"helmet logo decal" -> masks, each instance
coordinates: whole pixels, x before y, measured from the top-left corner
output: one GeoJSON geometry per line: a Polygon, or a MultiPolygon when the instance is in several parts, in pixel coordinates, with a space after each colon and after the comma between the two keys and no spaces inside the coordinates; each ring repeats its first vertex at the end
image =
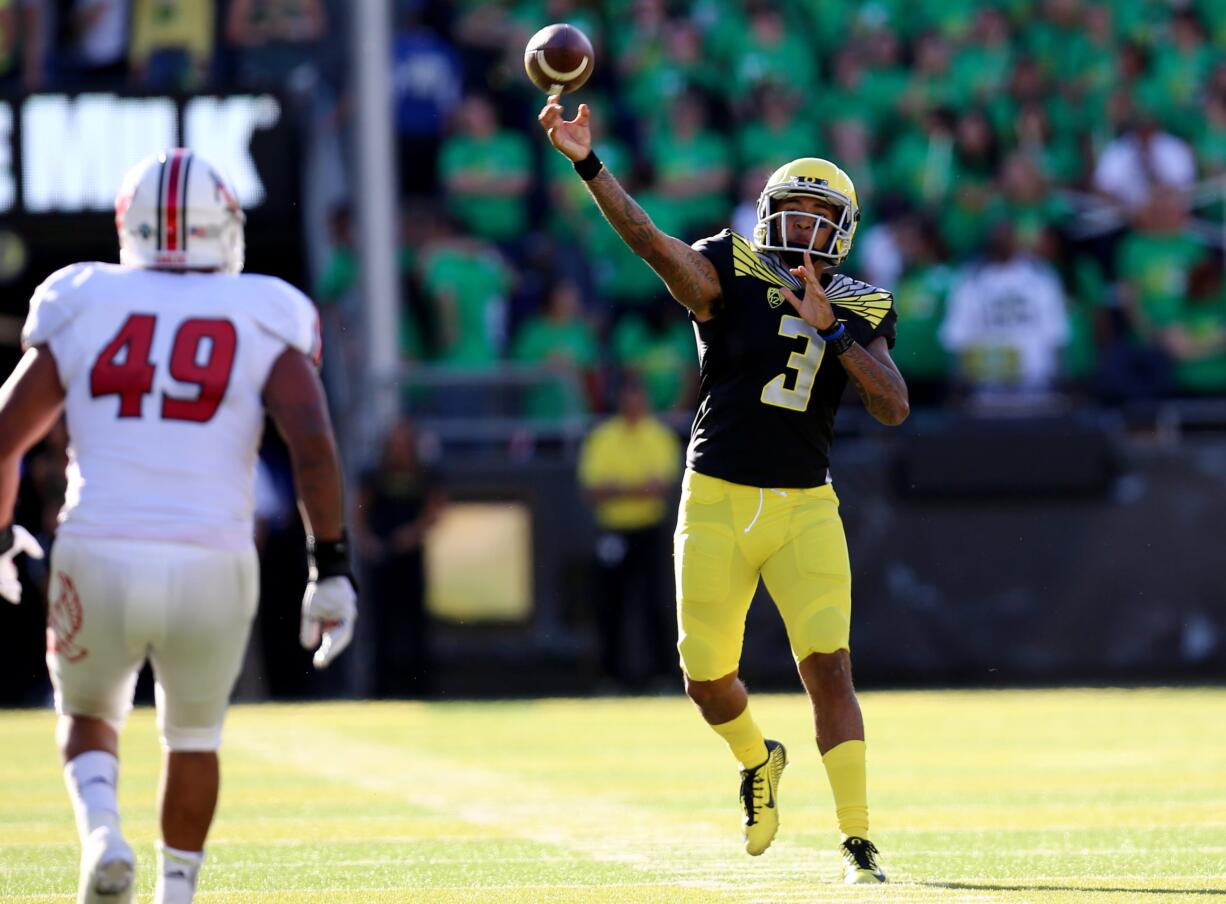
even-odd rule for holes
{"type": "Polygon", "coordinates": [[[142,160],[130,170],[116,198],[116,224],[119,234],[121,264],[126,265],[170,269],[215,270],[238,274],[242,270],[244,245],[244,216],[233,192],[207,161],[200,160],[195,152],[187,148],[172,148],[142,160]]]}

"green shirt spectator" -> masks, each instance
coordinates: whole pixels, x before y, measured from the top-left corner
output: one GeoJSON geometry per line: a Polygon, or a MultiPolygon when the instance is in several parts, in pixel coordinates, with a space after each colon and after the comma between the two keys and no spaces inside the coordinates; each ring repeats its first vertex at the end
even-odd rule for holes
{"type": "Polygon", "coordinates": [[[1176,385],[1180,390],[1194,394],[1219,395],[1226,392],[1226,299],[1219,294],[1217,298],[1208,300],[1207,304],[1189,303],[1183,307],[1173,325],[1178,334],[1181,354],[1176,354],[1174,366],[1176,385]]]}
{"type": "Polygon", "coordinates": [[[656,191],[664,203],[676,207],[672,218],[682,223],[681,237],[707,228],[727,219],[730,206],[726,196],[732,174],[732,155],[727,141],[719,134],[706,128],[704,107],[698,98],[685,94],[674,104],[669,122],[657,128],[649,143],[649,154],[654,167],[656,191]]]}
{"type": "Polygon", "coordinates": [[[766,84],[759,89],[754,107],[760,111],[760,115],[742,120],[735,137],[739,166],[773,170],[795,158],[812,156],[818,141],[818,129],[804,114],[802,99],[782,86],[766,84]]]}
{"type": "Polygon", "coordinates": [[[953,47],[937,33],[931,32],[921,35],[917,40],[915,50],[915,63],[909,74],[905,95],[901,101],[903,110],[915,116],[921,115],[926,111],[941,107],[957,108],[961,100],[962,88],[955,81],[950,68],[953,47]]]}
{"type": "Polygon", "coordinates": [[[992,194],[984,211],[989,223],[1007,219],[1013,224],[1019,245],[1032,253],[1041,253],[1044,234],[1068,220],[1072,213],[1068,204],[1058,195],[1048,190],[1043,174],[1035,160],[1022,152],[1014,152],[1006,158],[1001,168],[999,191],[992,194]]]}
{"type": "Polygon", "coordinates": [[[638,115],[650,123],[659,119],[673,99],[694,87],[718,96],[726,91],[726,77],[712,58],[705,52],[702,33],[695,24],[686,19],[673,19],[663,27],[663,53],[645,53],[631,57],[634,66],[623,77],[623,96],[638,115]]]}
{"type": "Polygon", "coordinates": [[[1199,119],[1199,129],[1192,143],[1199,167],[1205,176],[1209,177],[1226,175],[1226,98],[1215,93],[1206,98],[1204,114],[1199,119]]]}
{"type": "Polygon", "coordinates": [[[423,250],[419,264],[422,286],[435,304],[439,336],[438,362],[480,368],[492,366],[499,359],[499,348],[506,295],[512,285],[512,274],[495,248],[478,242],[459,240],[443,242],[423,250]]]}
{"type": "Polygon", "coordinates": [[[1194,0],[1193,7],[1201,20],[1205,25],[1208,33],[1207,37],[1210,44],[1216,47],[1226,46],[1226,7],[1218,0],[1194,0]]]}
{"type": "Polygon", "coordinates": [[[1139,212],[1136,228],[1121,242],[1117,252],[1117,269],[1130,294],[1135,316],[1134,326],[1141,335],[1153,338],[1155,331],[1172,325],[1178,318],[1186,296],[1191,272],[1209,253],[1204,243],[1187,225],[1188,214],[1181,200],[1168,193],[1156,193],[1146,207],[1139,212]]]}
{"type": "Polygon", "coordinates": [[[1159,119],[1170,132],[1189,138],[1196,122],[1200,99],[1198,95],[1214,61],[1214,51],[1204,43],[1199,23],[1189,15],[1176,15],[1171,22],[1172,44],[1160,43],[1155,48],[1150,75],[1141,88],[1150,108],[1159,113],[1159,119]]]}
{"type": "MultiPolygon", "coordinates": [[[[592,227],[583,238],[588,253],[600,296],[614,305],[634,307],[650,302],[658,295],[660,288],[659,278],[645,262],[629,249],[621,238],[597,212],[598,219],[593,219],[592,227]]],[[[680,216],[682,212],[680,206],[664,199],[653,191],[634,191],[633,195],[643,209],[662,232],[674,236],[682,236],[685,226],[680,216]]]]}
{"type": "MultiPolygon", "coordinates": [[[[820,123],[824,125],[848,119],[858,119],[865,122],[873,131],[895,125],[891,115],[906,86],[905,75],[891,83],[887,78],[875,78],[871,75],[861,50],[855,47],[846,47],[839,50],[834,57],[834,83],[825,87],[815,99],[820,123]]],[[[804,99],[804,111],[809,112],[811,101],[804,99]]]]}
{"type": "Polygon", "coordinates": [[[1013,54],[1007,21],[999,10],[992,7],[985,7],[976,11],[970,38],[956,51],[950,66],[950,74],[960,93],[962,106],[987,103],[1004,89],[1013,66],[1013,54]]]}
{"type": "Polygon", "coordinates": [[[742,32],[734,55],[730,60],[731,95],[736,99],[746,98],[754,88],[763,81],[806,86],[814,84],[817,75],[814,49],[797,30],[786,28],[782,12],[770,6],[761,6],[751,14],[748,33],[742,32]]]}
{"type": "Polygon", "coordinates": [[[954,269],[940,262],[924,261],[906,269],[896,285],[895,306],[898,313],[898,329],[902,341],[893,355],[901,372],[907,379],[933,383],[946,380],[952,372],[952,358],[939,339],[940,328],[945,317],[947,300],[956,276],[954,269]]]}
{"type": "Polygon", "coordinates": [[[1047,16],[1031,17],[1020,37],[1028,53],[1037,60],[1045,75],[1057,85],[1077,71],[1071,68],[1071,64],[1085,55],[1084,49],[1087,39],[1080,9],[1075,4],[1051,4],[1057,8],[1047,10],[1047,16]]]}
{"type": "MultiPolygon", "coordinates": [[[[572,240],[576,238],[586,242],[590,232],[597,228],[610,229],[581,179],[577,177],[572,162],[561,154],[551,153],[545,157],[545,171],[551,204],[551,229],[560,237],[572,240]]],[[[629,148],[619,139],[606,135],[598,111],[609,109],[609,105],[599,97],[592,105],[591,125],[594,150],[608,169],[622,182],[632,179],[633,161],[629,148]]]]}
{"type": "Polygon", "coordinates": [[[557,420],[569,414],[582,413],[588,410],[586,387],[598,361],[599,351],[597,339],[591,325],[580,315],[578,290],[572,283],[563,282],[556,285],[549,295],[546,313],[528,319],[521,328],[513,344],[513,359],[521,363],[544,365],[556,373],[556,380],[534,387],[526,397],[524,415],[535,419],[557,420]]]}
{"type": "MultiPolygon", "coordinates": [[[[614,356],[619,365],[636,373],[646,389],[653,411],[672,411],[686,402],[692,378],[696,353],[692,328],[679,309],[675,313],[669,309],[668,315],[658,314],[651,318],[654,325],[646,318],[633,314],[625,316],[618,322],[611,337],[614,356]]],[[[661,298],[657,303],[663,305],[669,303],[661,298]]]]}
{"type": "Polygon", "coordinates": [[[494,110],[488,99],[473,95],[464,101],[458,113],[459,131],[445,140],[440,152],[439,173],[447,192],[451,210],[466,230],[478,236],[495,241],[508,241],[524,233],[528,225],[526,195],[532,175],[531,149],[526,137],[519,133],[499,129],[494,110]]]}
{"type": "Polygon", "coordinates": [[[891,151],[885,159],[883,181],[909,200],[921,205],[938,203],[945,199],[952,189],[954,160],[953,115],[948,111],[941,108],[924,113],[922,130],[906,129],[896,140],[891,151]]]}

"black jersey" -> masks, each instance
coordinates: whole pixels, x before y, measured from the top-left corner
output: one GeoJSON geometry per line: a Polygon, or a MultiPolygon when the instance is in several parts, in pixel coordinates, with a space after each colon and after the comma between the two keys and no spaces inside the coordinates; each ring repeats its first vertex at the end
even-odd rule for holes
{"type": "MultiPolygon", "coordinates": [[[[817,330],[800,318],[778,289],[786,285],[800,297],[804,288],[775,253],[755,251],[747,240],[728,229],[695,243],[694,247],[715,265],[723,294],[712,320],[694,323],[700,362],[699,405],[687,453],[687,466],[703,474],[745,485],[764,487],[811,487],[826,482],[834,419],[849,377],[833,353],[828,355],[817,330]]],[[[882,335],[894,346],[896,319],[892,293],[837,273],[825,273],[821,280],[838,318],[861,346],[882,335]]]]}

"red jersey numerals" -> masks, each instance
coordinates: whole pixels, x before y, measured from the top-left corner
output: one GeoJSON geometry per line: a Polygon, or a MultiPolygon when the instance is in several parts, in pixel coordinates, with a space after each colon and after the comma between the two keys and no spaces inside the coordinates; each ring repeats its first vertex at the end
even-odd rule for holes
{"type": "Polygon", "coordinates": [[[169,370],[172,377],[180,382],[195,384],[200,388],[195,399],[182,399],[163,394],[162,417],[166,419],[205,422],[211,420],[220,406],[229,383],[237,347],[237,334],[234,326],[230,321],[222,319],[188,319],[180,326],[173,344],[169,370]],[[201,348],[207,341],[207,354],[201,361],[201,348]]]}
{"type": "Polygon", "coordinates": [[[108,395],[120,395],[119,418],[139,418],[142,413],[142,397],[152,391],[155,369],[149,361],[156,316],[143,314],[133,314],[124,323],[118,332],[102,351],[91,369],[90,378],[91,395],[95,398],[108,395]]]}
{"type": "MultiPolygon", "coordinates": [[[[237,349],[237,333],[233,323],[224,319],[193,318],[183,322],[176,333],[172,345],[169,367],[170,375],[178,382],[197,385],[198,389],[195,398],[178,398],[163,392],[160,416],[164,419],[204,423],[212,419],[221,405],[229,384],[237,349]]],[[[155,369],[150,357],[156,319],[154,315],[132,314],[96,359],[90,374],[91,395],[95,398],[108,395],[120,395],[119,418],[141,417],[143,396],[152,392],[155,369]]]]}

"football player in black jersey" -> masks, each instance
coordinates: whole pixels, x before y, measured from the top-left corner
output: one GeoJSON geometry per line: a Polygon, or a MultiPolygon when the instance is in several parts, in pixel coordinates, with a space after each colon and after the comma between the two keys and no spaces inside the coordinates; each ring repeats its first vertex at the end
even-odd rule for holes
{"type": "Polygon", "coordinates": [[[741,792],[747,853],[762,854],[776,835],[779,819],[779,780],[788,759],[783,744],[765,738],[750,714],[746,690],[738,675],[746,613],[761,577],[785,621],[798,671],[812,703],[818,744],[835,799],[846,883],[878,883],[886,880],[869,837],[863,719],[853,688],[849,651],[851,567],[828,467],[834,416],[849,379],[876,420],[897,426],[909,413],[907,388],[888,351],[894,342],[896,317],[890,293],[834,272],[850,251],[860,215],[853,184],[845,172],[826,160],[802,157],[772,174],[758,202],[758,221],[751,241],[727,230],[691,246],[660,231],[592,152],[587,105],[569,122],[554,95],[538,116],[554,147],[571,160],[605,217],[629,247],[652,267],[693,320],[700,358],[700,402],[688,449],[682,499],[674,541],[680,652],[687,692],[711,727],[724,738],[742,766],[741,792]]]}

